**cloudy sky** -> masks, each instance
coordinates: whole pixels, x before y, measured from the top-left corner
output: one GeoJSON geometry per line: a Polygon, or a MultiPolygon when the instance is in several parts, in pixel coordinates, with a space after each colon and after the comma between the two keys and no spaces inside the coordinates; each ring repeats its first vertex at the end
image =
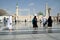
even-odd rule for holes
{"type": "MultiPolygon", "coordinates": [[[[38,13],[40,11],[44,13],[45,16],[45,4],[48,3],[48,5],[51,9],[51,15],[57,15],[55,14],[60,13],[60,0],[18,0],[19,11],[19,15],[26,15],[31,14],[31,15],[35,13],[38,13]]],[[[16,6],[17,0],[0,0],[0,9],[4,9],[5,10],[10,14],[15,14],[16,10],[16,6]]]]}

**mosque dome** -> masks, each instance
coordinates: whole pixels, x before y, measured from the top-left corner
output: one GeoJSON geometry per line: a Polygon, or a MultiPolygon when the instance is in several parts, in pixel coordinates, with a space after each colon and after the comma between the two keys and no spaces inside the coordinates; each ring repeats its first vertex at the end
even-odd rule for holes
{"type": "Polygon", "coordinates": [[[5,10],[1,9],[0,10],[0,16],[2,16],[8,14],[5,10]]]}

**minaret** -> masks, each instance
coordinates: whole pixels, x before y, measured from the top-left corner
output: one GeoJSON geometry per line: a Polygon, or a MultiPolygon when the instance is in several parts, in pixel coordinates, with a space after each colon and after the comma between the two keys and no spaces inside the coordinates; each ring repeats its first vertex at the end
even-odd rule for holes
{"type": "Polygon", "coordinates": [[[45,13],[47,15],[45,15],[47,19],[49,17],[48,10],[48,4],[46,2],[46,6],[45,13]]]}
{"type": "Polygon", "coordinates": [[[17,1],[16,8],[16,20],[18,20],[18,10],[19,12],[18,7],[18,3],[17,1]]]}
{"type": "Polygon", "coordinates": [[[16,16],[18,16],[18,3],[17,1],[16,8],[16,16]]]}

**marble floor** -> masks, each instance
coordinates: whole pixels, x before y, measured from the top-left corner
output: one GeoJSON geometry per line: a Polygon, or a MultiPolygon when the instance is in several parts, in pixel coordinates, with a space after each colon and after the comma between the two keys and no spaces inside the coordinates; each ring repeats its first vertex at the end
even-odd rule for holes
{"type": "Polygon", "coordinates": [[[48,26],[45,27],[41,26],[43,25],[38,22],[38,27],[39,28],[35,29],[32,27],[32,23],[30,22],[25,22],[27,23],[23,22],[17,22],[19,23],[14,24],[16,23],[11,24],[13,25],[13,31],[12,32],[8,32],[10,31],[2,24],[4,23],[0,23],[0,40],[60,40],[60,23],[58,23],[54,22],[52,28],[46,27],[48,26]]]}

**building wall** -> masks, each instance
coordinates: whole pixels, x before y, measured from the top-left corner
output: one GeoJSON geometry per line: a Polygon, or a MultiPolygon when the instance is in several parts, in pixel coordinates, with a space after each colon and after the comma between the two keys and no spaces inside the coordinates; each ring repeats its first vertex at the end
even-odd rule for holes
{"type": "MultiPolygon", "coordinates": [[[[21,21],[25,21],[25,19],[28,21],[32,21],[32,20],[34,16],[30,15],[32,16],[29,15],[27,16],[18,16],[18,19],[16,20],[21,21]]],[[[2,22],[4,17],[8,18],[10,16],[0,16],[0,21],[2,22]]],[[[53,21],[57,21],[57,17],[58,16],[52,16],[53,21]]],[[[40,21],[40,19],[44,16],[41,15],[39,16],[37,16],[37,20],[40,21]]],[[[12,16],[12,20],[15,21],[15,16],[12,16]]],[[[58,19],[60,19],[60,15],[59,18],[58,19]]]]}
{"type": "MultiPolygon", "coordinates": [[[[32,20],[34,16],[30,15],[32,16],[29,15],[27,16],[18,16],[18,20],[17,18],[18,21],[23,21],[27,20],[28,21],[32,21],[32,20]]],[[[38,21],[41,19],[42,15],[38,16],[36,16],[38,21]]],[[[13,15],[13,20],[16,20],[14,18],[16,17],[14,16],[13,15]]]]}

